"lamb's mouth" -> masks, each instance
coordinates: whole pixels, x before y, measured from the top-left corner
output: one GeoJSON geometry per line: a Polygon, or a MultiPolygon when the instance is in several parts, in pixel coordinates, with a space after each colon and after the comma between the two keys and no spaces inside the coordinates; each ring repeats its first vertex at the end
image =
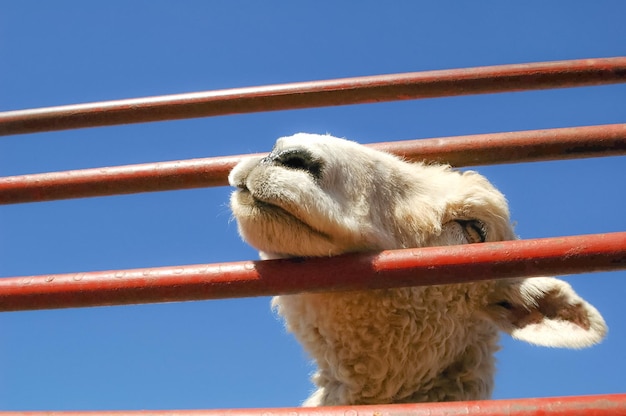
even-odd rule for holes
{"type": "Polygon", "coordinates": [[[260,211],[273,221],[276,221],[275,217],[282,218],[288,222],[294,222],[299,226],[304,228],[311,233],[330,241],[331,237],[326,233],[310,225],[307,221],[303,219],[295,213],[274,201],[269,201],[261,199],[256,196],[245,186],[240,186],[237,191],[239,195],[239,198],[246,197],[245,205],[248,205],[252,208],[260,211]]]}

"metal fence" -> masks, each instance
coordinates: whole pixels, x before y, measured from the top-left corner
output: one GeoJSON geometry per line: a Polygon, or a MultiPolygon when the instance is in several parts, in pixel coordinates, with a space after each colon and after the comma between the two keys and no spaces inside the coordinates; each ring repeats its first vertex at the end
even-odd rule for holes
{"type": "MultiPolygon", "coordinates": [[[[626,269],[626,232],[580,236],[388,251],[295,261],[289,259],[46,275],[0,278],[0,311],[7,311],[180,301],[283,294],[320,290],[344,290],[454,283],[477,279],[458,276],[478,276],[485,279],[616,270],[626,269]],[[339,278],[335,270],[345,270],[348,263],[352,272],[339,278]],[[288,279],[295,269],[304,277],[295,281],[288,279]]],[[[353,78],[203,92],[14,111],[0,113],[0,135],[8,135],[132,123],[268,111],[486,93],[626,83],[626,57],[484,67],[353,78]]],[[[378,143],[370,146],[414,160],[438,161],[463,166],[622,155],[626,154],[626,124],[605,125],[378,143]]],[[[0,178],[0,205],[226,185],[227,174],[243,155],[14,176],[0,178]]],[[[165,412],[105,412],[120,414],[215,415],[323,415],[426,415],[461,414],[492,415],[575,415],[626,415],[626,394],[599,396],[428,404],[344,407],[316,409],[277,409],[165,412]]],[[[53,412],[53,414],[97,415],[103,412],[53,412]]],[[[38,414],[30,411],[6,414],[38,414]]]]}

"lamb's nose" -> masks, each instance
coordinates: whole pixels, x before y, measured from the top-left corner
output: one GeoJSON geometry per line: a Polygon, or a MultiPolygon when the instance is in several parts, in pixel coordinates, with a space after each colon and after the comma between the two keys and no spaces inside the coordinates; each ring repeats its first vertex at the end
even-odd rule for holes
{"type": "Polygon", "coordinates": [[[295,148],[293,149],[287,149],[271,153],[260,162],[263,163],[277,165],[290,169],[307,171],[309,173],[315,178],[320,178],[322,170],[322,162],[309,151],[301,148],[295,148]]]}

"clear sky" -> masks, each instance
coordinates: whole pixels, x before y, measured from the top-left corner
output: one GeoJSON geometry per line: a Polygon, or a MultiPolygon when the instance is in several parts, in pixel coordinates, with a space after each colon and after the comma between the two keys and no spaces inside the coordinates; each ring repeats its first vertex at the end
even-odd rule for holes
{"type": "MultiPolygon", "coordinates": [[[[339,2],[323,1],[58,1],[0,0],[0,111],[225,88],[355,76],[514,63],[626,55],[626,1],[606,1],[339,2]]],[[[161,409],[296,406],[312,389],[308,378],[313,369],[302,350],[270,310],[267,298],[9,313],[0,314],[0,409],[161,409]]],[[[0,176],[268,151],[277,137],[299,132],[326,133],[367,142],[626,122],[626,85],[450,98],[267,113],[0,137],[0,176]]],[[[0,206],[0,277],[257,259],[256,252],[241,242],[227,207],[228,187],[4,206],[0,206]]],[[[625,158],[606,158],[477,168],[507,195],[518,234],[525,238],[626,231],[625,158]]],[[[626,294],[626,272],[567,276],[578,292],[601,310],[611,330],[604,343],[588,350],[572,351],[532,347],[503,336],[495,398],[611,393],[626,392],[626,322],[622,308],[626,294]]]]}

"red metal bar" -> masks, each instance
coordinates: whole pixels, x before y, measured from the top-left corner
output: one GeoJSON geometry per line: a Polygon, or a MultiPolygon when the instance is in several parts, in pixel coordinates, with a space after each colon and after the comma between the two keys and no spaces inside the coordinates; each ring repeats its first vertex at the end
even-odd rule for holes
{"type": "Polygon", "coordinates": [[[77,307],[150,303],[289,294],[307,291],[340,291],[457,283],[499,278],[580,273],[626,269],[626,232],[615,233],[429,248],[351,254],[329,258],[269,260],[110,271],[0,278],[0,311],[9,311],[77,307]]]}
{"type": "MultiPolygon", "coordinates": [[[[626,124],[593,126],[449,137],[373,144],[372,147],[400,155],[408,160],[422,160],[449,163],[455,166],[568,159],[626,154],[626,124]]],[[[227,175],[237,162],[247,155],[219,157],[90,169],[6,177],[0,177],[0,204],[35,202],[84,197],[89,197],[194,188],[227,185],[227,175]]]]}
{"type": "Polygon", "coordinates": [[[143,416],[147,415],[162,416],[453,416],[457,415],[500,416],[624,416],[626,412],[626,394],[546,398],[515,399],[482,401],[380,405],[354,406],[340,406],[316,408],[235,409],[213,410],[162,410],[124,411],[48,411],[0,412],[0,416],[102,416],[106,415],[125,416],[143,416]]]}
{"type": "Polygon", "coordinates": [[[190,93],[12,111],[0,113],[0,135],[7,135],[90,127],[258,112],[319,107],[450,96],[598,85],[626,82],[626,57],[606,58],[534,63],[432,71],[328,80],[190,93]]]}
{"type": "Polygon", "coordinates": [[[228,185],[227,178],[230,171],[244,156],[236,156],[220,157],[151,163],[121,166],[24,175],[0,178],[0,204],[7,204],[31,202],[37,202],[84,197],[107,196],[121,194],[186,189],[228,185]]]}
{"type": "Polygon", "coordinates": [[[572,159],[609,156],[626,155],[626,124],[613,124],[609,125],[589,126],[564,128],[461,136],[401,141],[372,144],[372,147],[401,156],[408,160],[447,163],[455,167],[572,159]]]}

